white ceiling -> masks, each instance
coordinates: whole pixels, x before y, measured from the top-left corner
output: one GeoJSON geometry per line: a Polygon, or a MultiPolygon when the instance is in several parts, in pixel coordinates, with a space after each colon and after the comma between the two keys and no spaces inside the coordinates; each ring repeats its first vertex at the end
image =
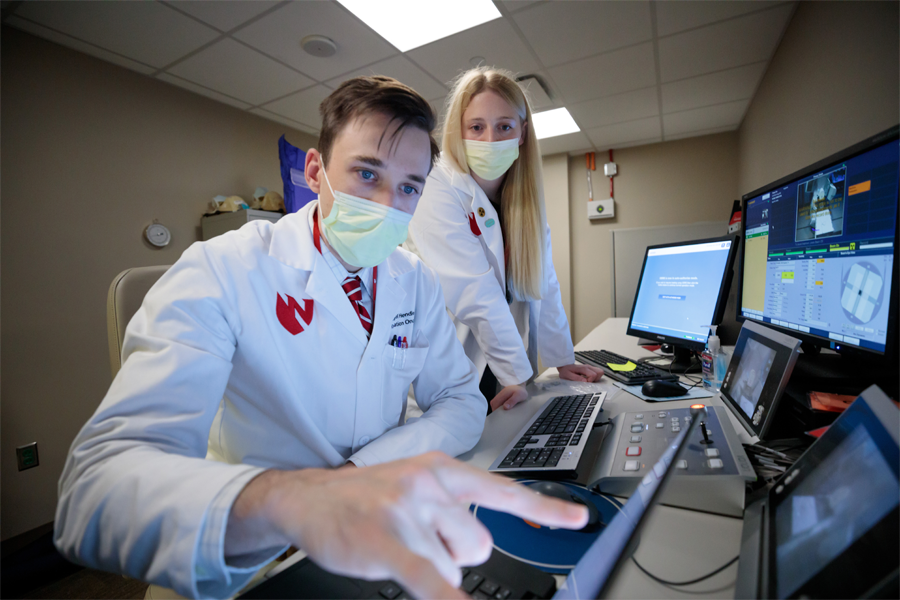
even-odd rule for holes
{"type": "Polygon", "coordinates": [[[346,78],[364,74],[386,74],[409,84],[439,108],[449,89],[449,82],[477,57],[520,74],[535,74],[546,84],[555,107],[567,106],[582,131],[541,141],[543,153],[597,151],[733,130],[740,124],[793,13],[796,2],[762,1],[601,1],[493,0],[503,17],[402,54],[335,1],[149,0],[128,2],[36,1],[4,4],[5,24],[291,127],[316,134],[320,126],[318,103],[346,78]],[[319,59],[302,51],[300,40],[310,34],[325,35],[338,45],[335,56],[319,59]]]}

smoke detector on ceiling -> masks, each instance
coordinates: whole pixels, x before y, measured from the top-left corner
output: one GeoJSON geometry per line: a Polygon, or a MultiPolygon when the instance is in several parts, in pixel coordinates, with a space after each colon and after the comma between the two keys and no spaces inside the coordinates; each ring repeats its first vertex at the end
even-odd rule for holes
{"type": "Polygon", "coordinates": [[[323,58],[331,57],[336,53],[337,47],[334,41],[327,37],[319,35],[308,35],[301,40],[300,44],[304,51],[313,56],[323,58]]]}

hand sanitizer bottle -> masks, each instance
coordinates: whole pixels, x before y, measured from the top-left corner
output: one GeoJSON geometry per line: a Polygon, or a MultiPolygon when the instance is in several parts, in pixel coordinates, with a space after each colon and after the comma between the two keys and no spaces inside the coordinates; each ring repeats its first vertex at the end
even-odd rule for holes
{"type": "Polygon", "coordinates": [[[701,354],[702,378],[704,388],[713,391],[717,391],[724,376],[724,372],[718,373],[718,365],[720,361],[720,354],[721,350],[720,341],[716,333],[717,326],[703,326],[711,330],[707,342],[707,346],[701,354]]]}

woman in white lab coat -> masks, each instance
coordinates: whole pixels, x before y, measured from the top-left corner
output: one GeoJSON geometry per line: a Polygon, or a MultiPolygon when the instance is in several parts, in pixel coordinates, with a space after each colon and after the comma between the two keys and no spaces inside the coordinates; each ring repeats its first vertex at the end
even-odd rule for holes
{"type": "Polygon", "coordinates": [[[575,364],[573,346],[551,254],[550,235],[544,210],[541,159],[527,99],[509,72],[480,66],[463,74],[457,80],[447,102],[442,141],[442,157],[429,176],[420,202],[410,225],[408,246],[438,273],[459,339],[481,375],[481,388],[492,409],[510,408],[527,397],[524,386],[536,373],[538,353],[545,367],[557,367],[561,378],[576,381],[595,381],[602,376],[602,369],[575,364]]]}

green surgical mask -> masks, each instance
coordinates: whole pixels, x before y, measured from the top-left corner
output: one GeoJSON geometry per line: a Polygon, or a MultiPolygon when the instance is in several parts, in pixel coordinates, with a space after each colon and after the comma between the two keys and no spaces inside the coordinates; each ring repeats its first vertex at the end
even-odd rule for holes
{"type": "Polygon", "coordinates": [[[471,140],[464,140],[467,161],[469,168],[475,172],[481,178],[489,181],[497,179],[505,174],[518,157],[519,153],[519,138],[512,139],[495,142],[486,142],[471,140]]]}
{"type": "Polygon", "coordinates": [[[322,168],[326,181],[335,199],[329,215],[321,220],[321,231],[329,245],[347,264],[363,268],[376,266],[382,262],[401,244],[407,239],[409,223],[413,215],[372,201],[335,191],[328,180],[327,172],[322,168]]]}

